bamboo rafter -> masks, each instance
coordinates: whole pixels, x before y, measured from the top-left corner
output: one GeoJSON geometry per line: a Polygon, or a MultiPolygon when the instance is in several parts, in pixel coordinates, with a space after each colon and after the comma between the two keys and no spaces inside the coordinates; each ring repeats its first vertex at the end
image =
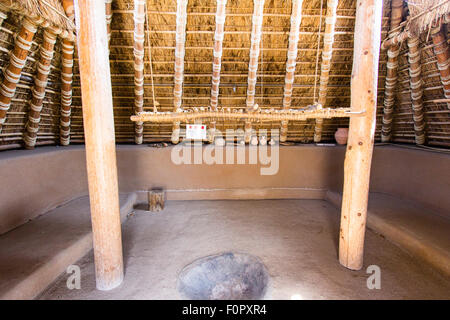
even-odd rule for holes
{"type": "MultiPolygon", "coordinates": [[[[381,138],[383,143],[391,140],[391,135],[395,97],[395,91],[397,84],[398,77],[397,73],[398,65],[398,56],[400,51],[400,47],[398,44],[394,44],[389,47],[387,54],[388,55],[387,72],[385,83],[385,91],[381,138]]],[[[397,28],[400,24],[402,20],[403,8],[403,0],[392,0],[391,7],[392,5],[390,28],[392,30],[397,28]]],[[[397,36],[401,31],[397,31],[396,33],[392,33],[393,36],[397,36]]]]}
{"type": "MultiPolygon", "coordinates": [[[[74,42],[70,41],[67,39],[63,39],[61,49],[62,53],[61,56],[61,63],[62,67],[61,72],[61,98],[60,121],[60,143],[62,146],[66,146],[70,144],[70,128],[71,120],[72,98],[73,67],[74,61],[73,57],[74,55],[74,42]]],[[[68,18],[73,21],[75,20],[74,4],[73,0],[62,0],[64,10],[68,18]]]]}
{"type": "Polygon", "coordinates": [[[111,24],[113,12],[112,11],[112,0],[105,0],[105,9],[106,23],[107,29],[108,45],[109,45],[111,38],[111,24]]]}
{"type": "MultiPolygon", "coordinates": [[[[301,24],[302,16],[302,10],[303,0],[293,0],[292,10],[290,22],[291,21],[289,36],[288,52],[287,55],[286,70],[283,101],[283,109],[289,109],[291,105],[293,88],[293,84],[295,79],[295,72],[297,60],[298,47],[299,35],[299,29],[301,24]]],[[[284,120],[281,124],[280,135],[280,141],[285,142],[287,138],[288,122],[284,120]]]]}
{"type": "MultiPolygon", "coordinates": [[[[255,98],[257,77],[258,65],[258,60],[260,52],[260,45],[262,34],[263,15],[264,5],[264,0],[253,0],[254,6],[252,21],[251,43],[250,48],[250,58],[248,70],[248,82],[246,104],[247,107],[246,112],[253,112],[253,108],[255,107],[255,98]]],[[[244,133],[244,139],[245,143],[249,143],[251,138],[252,126],[250,119],[245,122],[244,133]]]]}
{"type": "Polygon", "coordinates": [[[201,119],[218,120],[236,120],[259,121],[300,121],[315,118],[340,118],[354,116],[360,116],[364,115],[364,111],[358,112],[354,112],[349,108],[323,108],[319,105],[314,105],[303,109],[275,110],[260,110],[250,113],[245,112],[242,109],[238,110],[225,109],[215,111],[209,110],[203,110],[171,112],[142,112],[136,115],[131,116],[131,120],[135,122],[138,121],[160,123],[178,121],[192,121],[201,119]]]}
{"type": "Polygon", "coordinates": [[[60,144],[64,146],[69,145],[70,141],[70,122],[72,102],[72,91],[73,65],[74,43],[67,40],[63,40],[62,45],[62,54],[61,58],[62,62],[61,81],[61,99],[60,132],[60,144]]]}
{"type": "Polygon", "coordinates": [[[11,104],[11,100],[15,94],[17,85],[20,79],[22,70],[25,65],[28,54],[32,45],[32,41],[37,30],[39,22],[43,22],[43,19],[37,23],[32,18],[25,17],[23,20],[21,29],[16,39],[15,46],[11,54],[9,64],[4,72],[4,78],[0,87],[0,134],[2,130],[2,126],[6,120],[6,116],[11,104]]]}
{"type": "Polygon", "coordinates": [[[411,99],[414,123],[415,137],[416,144],[421,145],[425,143],[425,126],[423,108],[423,98],[422,100],[423,93],[421,71],[421,51],[419,47],[419,37],[413,37],[408,39],[408,45],[409,51],[408,55],[409,69],[411,93],[411,99]]]}
{"type": "Polygon", "coordinates": [[[8,10],[8,8],[4,6],[4,5],[0,3],[0,26],[2,25],[4,20],[7,18],[7,14],[6,14],[8,10]]]}
{"type": "MultiPolygon", "coordinates": [[[[226,16],[226,6],[227,0],[217,0],[217,7],[215,19],[216,19],[216,27],[214,37],[213,60],[213,70],[211,88],[211,92],[210,105],[213,110],[217,109],[218,103],[219,90],[220,80],[221,64],[223,48],[224,28],[226,16]]],[[[210,124],[209,132],[210,130],[210,138],[213,139],[215,130],[216,123],[213,120],[210,124]]]]}
{"type": "MultiPolygon", "coordinates": [[[[134,79],[135,88],[134,90],[135,96],[134,105],[135,113],[143,112],[144,100],[144,45],[145,33],[144,29],[145,19],[145,0],[134,0],[134,10],[135,8],[134,19],[135,28],[134,37],[134,68],[135,72],[134,79]]],[[[135,122],[135,144],[142,144],[143,140],[143,122],[135,122]]]]}
{"type": "MultiPolygon", "coordinates": [[[[175,65],[174,86],[173,92],[174,98],[174,105],[173,110],[176,111],[181,107],[182,101],[183,88],[184,68],[185,44],[186,37],[187,7],[188,0],[177,0],[176,31],[175,65]]],[[[172,142],[175,144],[179,142],[180,123],[177,121],[173,123],[173,129],[172,142]]]]}
{"type": "Polygon", "coordinates": [[[24,135],[24,141],[26,149],[33,149],[36,143],[37,135],[41,118],[40,116],[45,96],[45,89],[47,85],[48,77],[50,70],[51,61],[52,61],[54,53],[54,46],[57,38],[56,34],[51,31],[51,28],[46,28],[43,35],[44,41],[40,49],[40,59],[37,68],[37,74],[35,77],[35,82],[32,91],[32,99],[30,105],[30,110],[28,114],[28,122],[26,126],[26,131],[24,135]]]}
{"type": "Polygon", "coordinates": [[[36,24],[43,28],[47,28],[51,26],[53,31],[60,37],[64,39],[68,39],[74,41],[76,37],[74,33],[75,27],[74,23],[65,14],[60,1],[52,0],[29,1],[27,0],[14,1],[10,0],[0,0],[0,3],[5,7],[27,17],[36,24]]]}
{"type": "MultiPolygon", "coordinates": [[[[441,82],[443,86],[444,95],[446,99],[450,99],[450,50],[447,42],[447,38],[443,30],[443,26],[439,25],[431,30],[431,34],[434,45],[433,49],[437,59],[437,66],[440,74],[441,82]]],[[[447,105],[450,110],[450,105],[448,102],[447,105]]]]}
{"type": "MultiPolygon", "coordinates": [[[[325,32],[324,39],[324,47],[322,53],[321,73],[320,77],[319,92],[319,98],[318,103],[323,106],[326,104],[328,85],[330,75],[329,75],[331,67],[331,62],[333,50],[335,27],[337,16],[337,12],[338,0],[327,0],[327,11],[325,32]]],[[[322,133],[323,119],[316,119],[315,124],[314,142],[319,143],[322,138],[322,133]]]]}

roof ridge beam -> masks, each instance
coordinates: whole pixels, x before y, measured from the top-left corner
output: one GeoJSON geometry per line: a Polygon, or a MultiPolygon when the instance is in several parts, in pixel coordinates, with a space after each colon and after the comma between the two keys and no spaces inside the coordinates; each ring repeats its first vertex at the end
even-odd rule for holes
{"type": "MultiPolygon", "coordinates": [[[[185,46],[186,32],[187,8],[188,0],[177,0],[176,32],[175,64],[174,87],[173,93],[174,97],[174,106],[173,110],[176,111],[181,108],[182,102],[183,87],[184,67],[185,46]]],[[[172,143],[176,144],[179,143],[180,135],[180,122],[178,121],[173,122],[172,143]]]]}
{"type": "MultiPolygon", "coordinates": [[[[293,89],[293,85],[295,78],[296,63],[298,51],[299,29],[301,24],[302,16],[302,10],[303,0],[293,0],[291,17],[290,19],[291,23],[290,25],[289,40],[287,56],[286,69],[285,81],[283,99],[283,109],[289,109],[291,105],[293,89]]],[[[288,125],[288,121],[284,121],[281,123],[280,138],[280,142],[285,142],[287,138],[288,125]]]]}
{"type": "MultiPolygon", "coordinates": [[[[251,36],[250,57],[248,73],[247,98],[246,100],[247,112],[252,112],[255,106],[255,99],[257,76],[258,64],[258,60],[260,52],[260,45],[262,34],[263,15],[264,5],[264,0],[254,0],[254,9],[252,17],[252,31],[251,36]]],[[[251,138],[252,132],[252,126],[251,121],[245,121],[244,136],[245,143],[249,143],[251,138]]]]}
{"type": "MultiPolygon", "coordinates": [[[[319,92],[319,98],[318,103],[323,107],[325,106],[327,97],[328,85],[330,75],[329,75],[331,67],[331,62],[333,51],[334,38],[335,30],[335,26],[337,18],[337,12],[338,0],[327,0],[327,11],[325,31],[324,38],[324,46],[322,52],[321,73],[320,77],[319,92]]],[[[321,141],[322,135],[323,119],[316,119],[315,123],[314,134],[314,142],[318,143],[321,141]]]]}

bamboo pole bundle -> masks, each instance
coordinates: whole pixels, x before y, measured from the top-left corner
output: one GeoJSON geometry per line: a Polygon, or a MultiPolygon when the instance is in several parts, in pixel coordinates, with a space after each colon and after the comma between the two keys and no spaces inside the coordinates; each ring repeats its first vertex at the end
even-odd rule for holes
{"type": "Polygon", "coordinates": [[[275,110],[268,110],[249,113],[239,110],[223,110],[210,111],[206,110],[194,111],[162,112],[144,112],[131,116],[131,121],[148,121],[158,123],[178,121],[192,121],[200,119],[233,120],[262,121],[299,121],[316,118],[338,118],[363,115],[365,111],[354,112],[349,108],[315,108],[312,106],[305,109],[275,110]]]}
{"type": "MultiPolygon", "coordinates": [[[[176,111],[181,108],[182,102],[183,87],[184,67],[185,45],[186,30],[187,12],[186,10],[187,6],[188,0],[177,0],[176,28],[176,37],[175,60],[174,91],[173,89],[174,101],[174,105],[173,110],[176,111]]],[[[178,121],[173,123],[173,130],[172,143],[176,144],[179,142],[180,128],[180,122],[178,121]]]]}
{"type": "MultiPolygon", "coordinates": [[[[258,64],[258,60],[260,52],[260,45],[262,34],[263,13],[264,5],[264,0],[254,0],[254,9],[252,19],[251,45],[250,48],[250,58],[248,72],[248,76],[247,93],[246,104],[247,108],[246,112],[253,112],[253,108],[255,107],[255,99],[257,76],[258,64]]],[[[245,143],[249,143],[251,136],[251,127],[252,129],[251,121],[246,121],[244,131],[244,139],[245,143]]]]}
{"type": "Polygon", "coordinates": [[[0,3],[5,7],[11,10],[18,12],[26,17],[37,25],[45,29],[51,26],[53,32],[63,39],[75,40],[74,30],[75,28],[73,22],[64,15],[64,10],[60,2],[56,0],[45,0],[46,3],[39,1],[23,1],[0,0],[0,3]],[[55,10],[59,12],[55,15],[55,10]],[[51,9],[48,4],[51,3],[51,9]]]}
{"type": "MultiPolygon", "coordinates": [[[[211,92],[210,105],[212,110],[216,110],[218,105],[218,101],[220,80],[221,64],[223,48],[224,28],[226,17],[226,6],[227,0],[217,0],[217,7],[215,19],[216,19],[216,27],[214,37],[213,60],[213,72],[212,77],[211,92]]],[[[210,139],[211,143],[214,139],[216,123],[213,120],[210,124],[210,139]]]]}
{"type": "Polygon", "coordinates": [[[213,69],[211,91],[211,101],[210,103],[212,110],[216,110],[218,105],[219,88],[220,80],[221,65],[222,51],[222,47],[224,35],[224,27],[226,16],[226,6],[227,0],[217,0],[216,26],[214,37],[213,60],[213,69]]]}
{"type": "MultiPolygon", "coordinates": [[[[135,113],[139,113],[143,111],[144,101],[144,45],[145,33],[144,29],[145,21],[145,0],[134,0],[134,68],[135,72],[134,83],[135,87],[134,91],[135,95],[134,104],[135,113]]],[[[135,144],[142,144],[143,140],[143,122],[135,122],[135,144]]]]}
{"type": "Polygon", "coordinates": [[[61,98],[60,131],[60,144],[64,146],[69,145],[70,141],[70,121],[72,101],[73,56],[74,50],[74,43],[65,39],[64,39],[62,43],[62,60],[61,83],[62,81],[61,90],[61,98]]]}
{"type": "Polygon", "coordinates": [[[113,15],[112,8],[112,0],[105,0],[105,9],[106,23],[107,29],[108,45],[108,47],[111,39],[111,29],[112,13],[113,15]]]}
{"type": "MultiPolygon", "coordinates": [[[[439,25],[431,30],[432,40],[434,45],[433,49],[437,59],[437,66],[439,70],[442,84],[443,85],[444,95],[446,99],[450,99],[450,53],[446,35],[444,32],[444,25],[439,25]]],[[[447,102],[447,105],[450,110],[450,106],[447,102]]]]}
{"type": "Polygon", "coordinates": [[[339,260],[342,265],[350,269],[359,270],[363,264],[364,240],[367,211],[371,164],[376,123],[377,91],[382,11],[382,1],[376,0],[358,0],[356,4],[356,12],[353,65],[351,87],[351,108],[355,111],[365,110],[364,117],[351,117],[348,141],[345,158],[344,169],[344,184],[342,204],[339,251],[339,260]]]}
{"type": "MultiPolygon", "coordinates": [[[[393,115],[395,100],[395,90],[398,78],[397,74],[398,62],[398,56],[400,51],[400,47],[397,43],[390,46],[387,53],[388,57],[387,68],[387,73],[385,83],[385,91],[383,115],[381,137],[383,142],[388,142],[391,138],[391,134],[393,115]]],[[[392,0],[391,7],[391,14],[390,29],[392,30],[397,28],[402,21],[403,5],[403,0],[392,0]]],[[[394,37],[401,32],[397,31],[391,35],[394,37]]]]}
{"type": "Polygon", "coordinates": [[[62,4],[65,12],[67,16],[70,20],[74,22],[75,20],[74,13],[75,15],[74,9],[74,5],[73,0],[62,0],[62,4]]]}
{"type": "Polygon", "coordinates": [[[43,101],[45,97],[45,89],[47,85],[48,76],[50,72],[50,68],[54,53],[54,46],[57,38],[56,34],[51,31],[51,27],[44,30],[43,39],[43,43],[40,49],[40,59],[37,68],[37,73],[35,77],[35,82],[32,91],[32,99],[30,105],[30,110],[28,114],[28,121],[26,125],[26,131],[24,135],[24,141],[26,149],[33,149],[36,142],[37,133],[39,129],[40,115],[43,105],[43,101]]]}
{"type": "MultiPolygon", "coordinates": [[[[70,144],[70,123],[72,100],[73,65],[74,63],[73,57],[74,51],[74,42],[67,39],[63,39],[62,44],[62,48],[61,63],[62,67],[61,74],[61,99],[60,122],[60,145],[65,146],[70,144]]],[[[63,0],[62,2],[65,13],[72,22],[75,18],[74,5],[73,0],[63,0]]]]}
{"type": "MultiPolygon", "coordinates": [[[[285,83],[284,88],[283,105],[283,109],[289,109],[291,105],[293,88],[293,84],[295,79],[295,74],[297,58],[298,49],[299,33],[299,29],[301,24],[302,16],[302,10],[303,0],[293,0],[291,18],[288,49],[286,67],[285,83]]],[[[285,121],[281,123],[280,136],[280,141],[285,142],[287,138],[288,122],[285,121]]]]}
{"type": "MultiPolygon", "coordinates": [[[[324,47],[322,53],[321,73],[320,77],[319,94],[319,98],[318,103],[323,106],[325,106],[326,102],[328,87],[329,75],[331,67],[331,61],[333,50],[335,27],[337,16],[336,9],[337,11],[338,0],[327,0],[327,9],[326,24],[324,38],[324,47]]],[[[323,119],[316,119],[315,123],[314,136],[314,142],[319,143],[322,137],[322,133],[323,119]]]]}
{"type": "Polygon", "coordinates": [[[38,24],[33,20],[27,17],[23,19],[21,30],[20,30],[15,42],[15,46],[11,54],[9,64],[4,72],[4,78],[0,88],[0,134],[2,130],[2,126],[6,119],[6,114],[10,107],[11,100],[15,94],[16,88],[21,76],[22,69],[25,65],[29,51],[31,47],[33,38],[37,30],[38,24]]]}
{"type": "Polygon", "coordinates": [[[416,144],[421,145],[425,143],[425,126],[423,108],[423,102],[422,97],[423,93],[421,71],[421,52],[419,46],[419,37],[408,38],[408,46],[409,50],[408,54],[409,70],[410,79],[411,95],[411,99],[415,134],[415,138],[416,144]]]}
{"type": "Polygon", "coordinates": [[[0,26],[2,25],[4,20],[7,18],[7,14],[8,8],[3,5],[0,2],[0,26]]]}

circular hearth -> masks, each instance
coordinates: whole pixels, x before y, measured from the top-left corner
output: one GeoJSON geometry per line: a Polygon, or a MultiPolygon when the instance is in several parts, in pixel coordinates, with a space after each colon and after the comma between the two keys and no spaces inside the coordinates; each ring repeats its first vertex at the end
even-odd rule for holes
{"type": "Polygon", "coordinates": [[[207,257],[197,260],[185,267],[179,275],[178,284],[178,290],[183,298],[197,300],[250,300],[263,299],[268,282],[268,275],[265,267],[259,259],[253,256],[247,254],[226,252],[222,254],[207,257]]]}

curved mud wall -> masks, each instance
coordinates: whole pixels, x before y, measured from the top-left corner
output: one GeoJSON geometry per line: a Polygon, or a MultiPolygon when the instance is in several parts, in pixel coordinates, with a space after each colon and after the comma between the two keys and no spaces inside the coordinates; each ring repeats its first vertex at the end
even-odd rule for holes
{"type": "MultiPolygon", "coordinates": [[[[120,145],[117,150],[120,192],[143,191],[153,187],[161,187],[167,190],[168,199],[235,199],[298,198],[320,199],[324,198],[326,190],[341,191],[343,175],[344,147],[295,146],[280,148],[278,173],[274,175],[261,175],[261,168],[269,165],[232,164],[214,165],[201,164],[177,165],[170,160],[173,147],[159,149],[142,146],[120,145]]],[[[69,147],[40,147],[33,151],[23,150],[0,152],[0,234],[5,232],[67,201],[87,193],[87,185],[84,146],[71,146],[69,147]]],[[[371,191],[387,193],[416,201],[439,210],[450,216],[450,156],[445,154],[388,146],[376,147],[372,171],[371,191]]]]}

